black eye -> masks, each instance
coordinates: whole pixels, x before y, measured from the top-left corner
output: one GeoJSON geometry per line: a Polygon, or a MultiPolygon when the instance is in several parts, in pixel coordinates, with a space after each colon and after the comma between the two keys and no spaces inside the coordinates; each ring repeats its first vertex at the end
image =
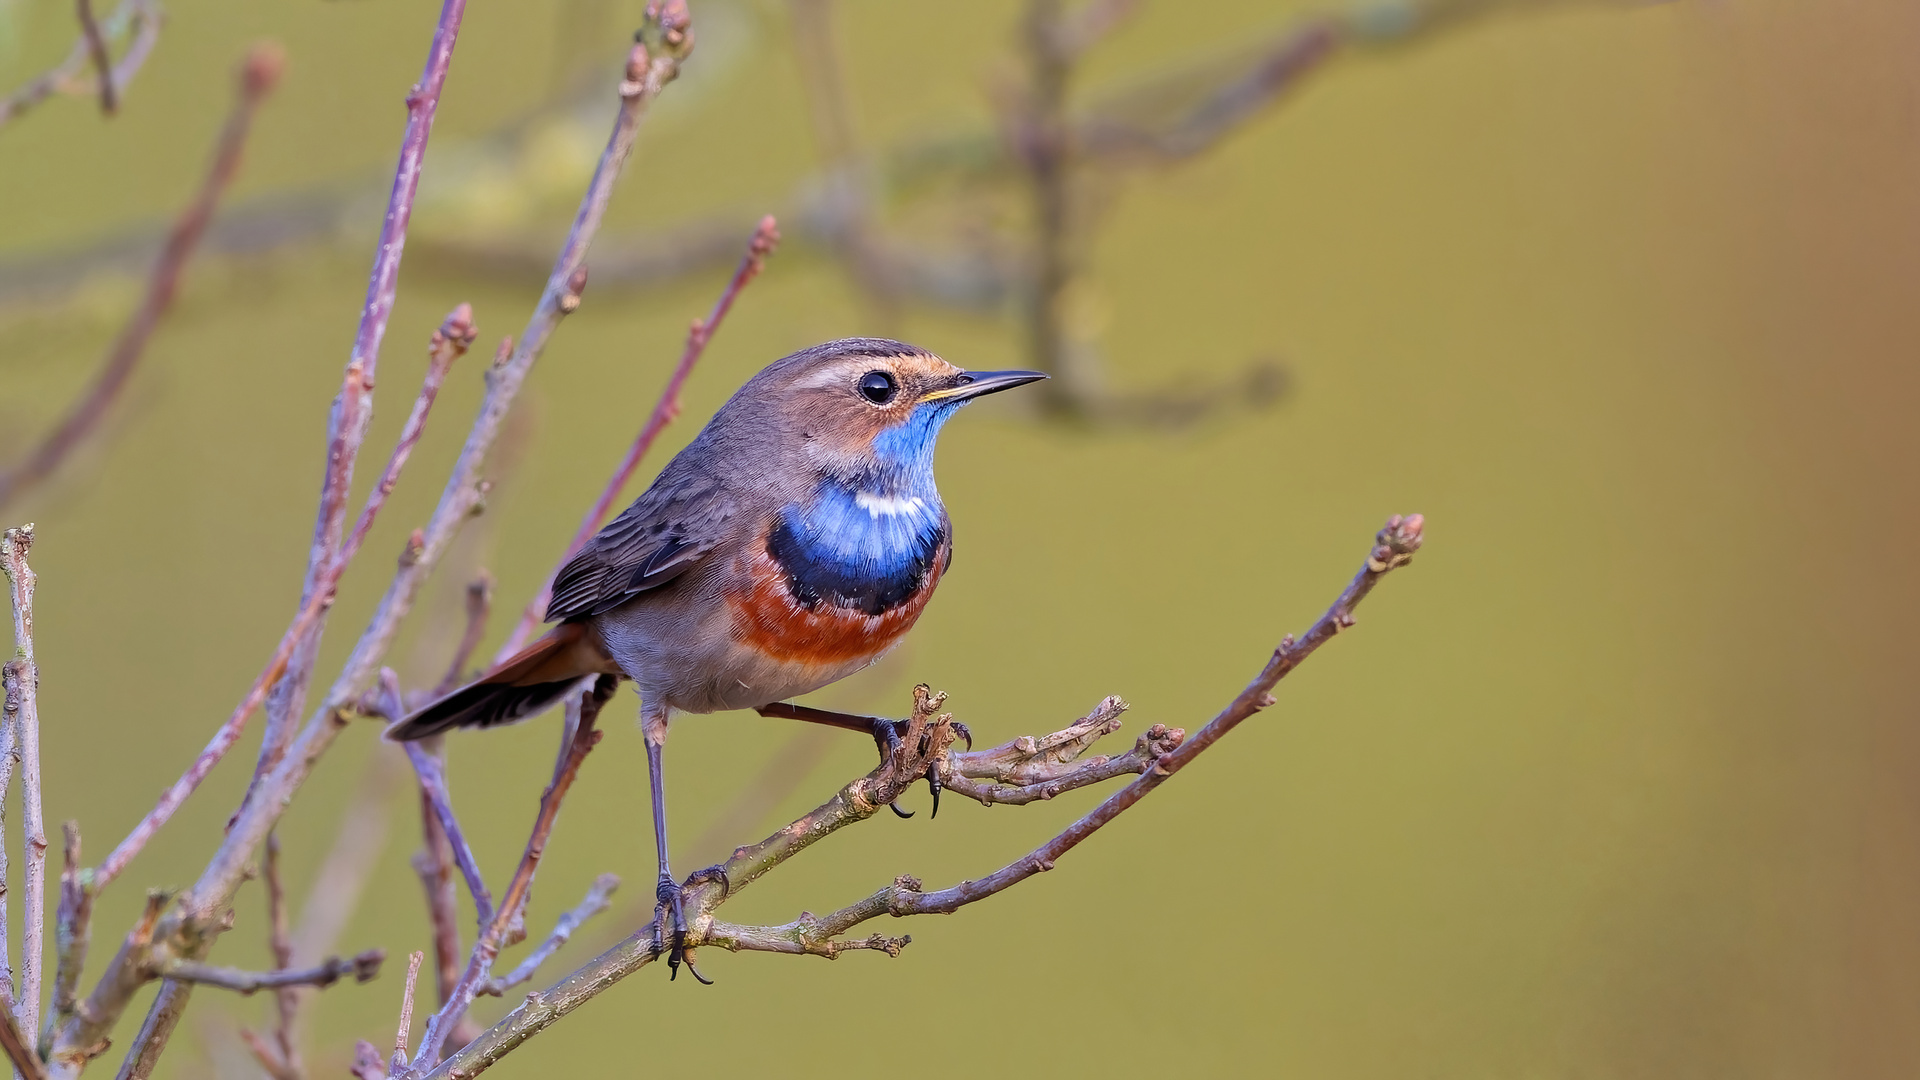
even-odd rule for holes
{"type": "Polygon", "coordinates": [[[885,371],[875,370],[864,375],[858,384],[859,392],[874,404],[885,404],[894,398],[897,391],[897,384],[892,375],[885,371]]]}

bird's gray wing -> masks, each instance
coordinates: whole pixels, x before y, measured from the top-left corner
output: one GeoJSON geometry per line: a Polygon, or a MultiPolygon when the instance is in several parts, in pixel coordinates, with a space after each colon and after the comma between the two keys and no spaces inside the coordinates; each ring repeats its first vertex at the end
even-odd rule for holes
{"type": "Polygon", "coordinates": [[[718,478],[706,472],[689,472],[680,476],[663,475],[631,506],[603,528],[557,573],[545,619],[550,622],[585,618],[610,610],[638,595],[674,580],[720,544],[734,523],[735,505],[718,478]]]}

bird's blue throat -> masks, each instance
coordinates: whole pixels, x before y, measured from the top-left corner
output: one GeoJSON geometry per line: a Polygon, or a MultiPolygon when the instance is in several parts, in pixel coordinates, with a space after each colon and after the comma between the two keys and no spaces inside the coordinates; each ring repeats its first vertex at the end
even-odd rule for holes
{"type": "Polygon", "coordinates": [[[923,584],[949,532],[948,519],[933,479],[933,449],[940,429],[961,403],[928,403],[874,438],[872,461],[852,478],[824,477],[809,501],[784,507],[768,538],[768,551],[787,574],[787,587],[797,603],[811,610],[824,603],[878,616],[910,600],[923,584]]]}

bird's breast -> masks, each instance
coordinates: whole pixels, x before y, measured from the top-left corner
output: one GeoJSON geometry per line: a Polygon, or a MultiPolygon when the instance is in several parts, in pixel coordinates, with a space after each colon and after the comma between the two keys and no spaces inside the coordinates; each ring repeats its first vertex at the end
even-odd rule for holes
{"type": "Polygon", "coordinates": [[[747,587],[729,598],[733,638],[783,662],[825,667],[868,661],[885,651],[918,620],[952,557],[950,528],[937,496],[882,494],[827,486],[809,505],[790,505],[777,513],[738,579],[747,587]]]}

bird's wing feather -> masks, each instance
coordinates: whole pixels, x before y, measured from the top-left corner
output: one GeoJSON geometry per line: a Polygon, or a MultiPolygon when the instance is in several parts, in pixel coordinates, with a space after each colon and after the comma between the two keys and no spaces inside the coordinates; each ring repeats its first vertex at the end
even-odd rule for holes
{"type": "Polygon", "coordinates": [[[665,585],[690,569],[719,544],[735,511],[734,501],[719,480],[708,473],[691,473],[678,477],[663,475],[636,502],[605,527],[556,574],[546,621],[580,619],[603,613],[642,593],[665,585]]]}

